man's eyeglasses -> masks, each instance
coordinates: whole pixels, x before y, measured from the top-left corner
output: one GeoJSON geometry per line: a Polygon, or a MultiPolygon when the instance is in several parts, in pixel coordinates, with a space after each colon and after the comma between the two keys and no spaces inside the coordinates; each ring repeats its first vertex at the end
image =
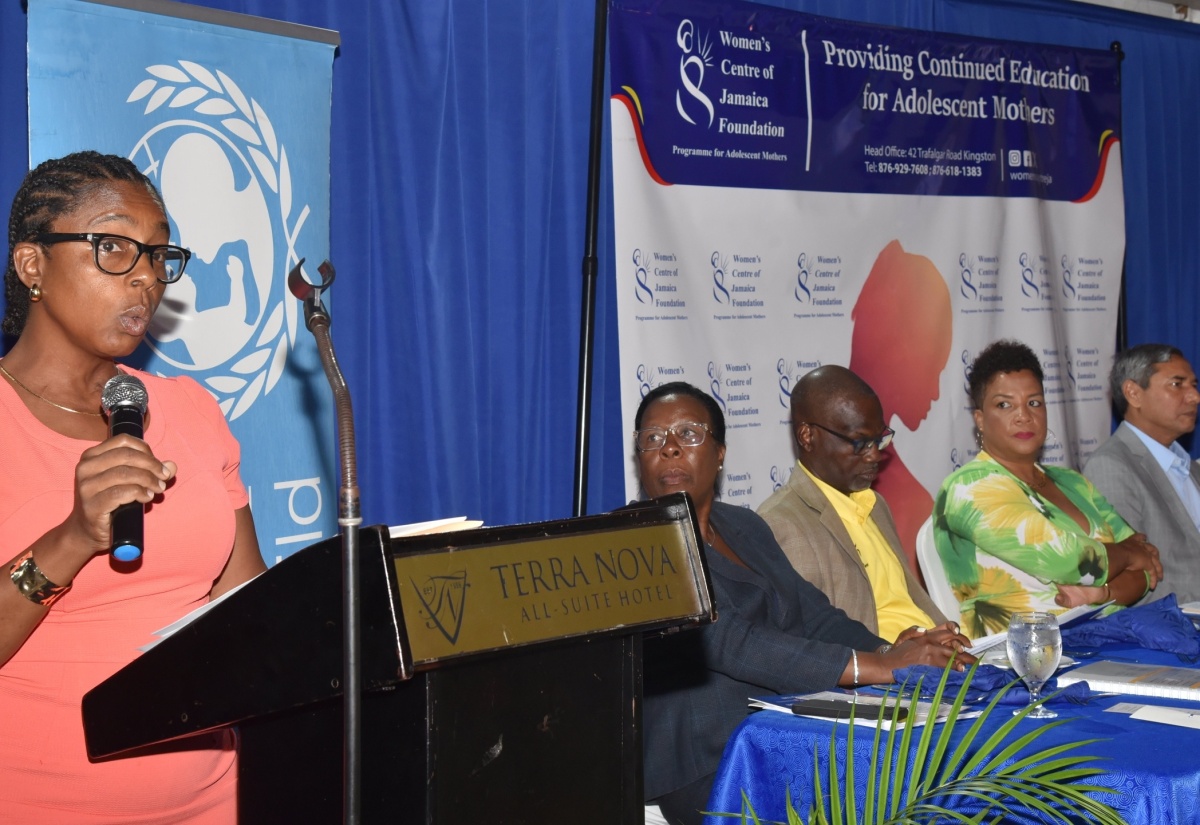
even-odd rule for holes
{"type": "Polygon", "coordinates": [[[92,244],[96,266],[104,273],[117,276],[126,274],[133,270],[143,254],[148,254],[156,279],[165,284],[173,283],[181,277],[191,254],[186,248],[168,244],[148,245],[122,235],[89,233],[43,233],[32,238],[35,242],[45,245],[67,242],[84,241],[92,244]]]}
{"type": "Polygon", "coordinates": [[[652,427],[634,431],[636,445],[638,450],[644,452],[660,449],[665,445],[668,435],[672,435],[680,446],[691,447],[698,446],[704,442],[709,431],[707,425],[694,422],[684,422],[670,428],[652,427]]]}
{"type": "Polygon", "coordinates": [[[874,446],[877,451],[882,451],[890,445],[896,432],[890,428],[885,427],[881,435],[875,438],[853,438],[814,422],[801,422],[805,425],[817,427],[851,445],[854,454],[863,455],[869,447],[874,446]]]}

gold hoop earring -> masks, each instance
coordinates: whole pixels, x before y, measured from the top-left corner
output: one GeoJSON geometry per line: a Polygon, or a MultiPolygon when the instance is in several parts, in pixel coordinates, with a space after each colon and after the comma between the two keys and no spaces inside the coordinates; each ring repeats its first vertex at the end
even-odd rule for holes
{"type": "Polygon", "coordinates": [[[29,300],[34,303],[39,302],[42,298],[42,291],[39,285],[36,283],[29,288],[29,300]]]}

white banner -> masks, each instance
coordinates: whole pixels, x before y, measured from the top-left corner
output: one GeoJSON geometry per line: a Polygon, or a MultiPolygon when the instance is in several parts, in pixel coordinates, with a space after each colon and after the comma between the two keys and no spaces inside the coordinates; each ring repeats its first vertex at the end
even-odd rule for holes
{"type": "MultiPolygon", "coordinates": [[[[1106,53],[984,41],[844,23],[731,0],[613,0],[610,29],[615,230],[623,421],[630,432],[637,403],[651,387],[685,379],[714,395],[726,414],[728,451],[720,484],[722,500],[754,508],[786,481],[796,461],[789,419],[790,389],[799,376],[821,364],[847,365],[872,385],[897,436],[876,488],[891,504],[909,556],[943,477],[977,453],[964,370],[984,344],[1004,336],[1024,341],[1036,351],[1045,368],[1050,430],[1044,461],[1078,467],[1110,432],[1106,377],[1111,365],[1124,241],[1116,60],[1106,53]]],[[[626,486],[630,499],[639,494],[631,445],[626,486]]]]}

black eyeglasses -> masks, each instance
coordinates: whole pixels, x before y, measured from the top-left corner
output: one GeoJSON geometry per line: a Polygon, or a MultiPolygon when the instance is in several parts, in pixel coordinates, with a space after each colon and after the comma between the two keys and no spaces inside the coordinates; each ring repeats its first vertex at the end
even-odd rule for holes
{"type": "Polygon", "coordinates": [[[165,284],[173,283],[181,277],[191,254],[186,248],[168,244],[148,245],[122,235],[89,233],[43,233],[32,238],[35,242],[46,245],[68,242],[85,241],[92,244],[96,266],[104,273],[116,276],[128,274],[135,267],[143,254],[148,255],[157,280],[165,284]]]}
{"type": "Polygon", "coordinates": [[[890,428],[885,427],[880,436],[875,438],[853,438],[814,422],[801,422],[806,425],[817,427],[851,445],[853,453],[860,455],[864,454],[870,446],[874,446],[877,451],[881,451],[888,447],[894,438],[895,431],[890,428]]]}

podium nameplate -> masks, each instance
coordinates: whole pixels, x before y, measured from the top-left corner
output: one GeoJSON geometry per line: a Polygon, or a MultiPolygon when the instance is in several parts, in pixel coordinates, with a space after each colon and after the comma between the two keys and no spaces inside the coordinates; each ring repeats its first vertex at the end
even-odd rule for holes
{"type": "Polygon", "coordinates": [[[394,556],[400,599],[414,666],[464,655],[546,641],[709,616],[713,607],[689,511],[686,518],[655,524],[635,523],[624,527],[612,525],[613,514],[603,517],[603,528],[560,536],[543,536],[470,547],[467,534],[445,534],[441,540],[460,542],[453,548],[442,547],[394,556]]]}

